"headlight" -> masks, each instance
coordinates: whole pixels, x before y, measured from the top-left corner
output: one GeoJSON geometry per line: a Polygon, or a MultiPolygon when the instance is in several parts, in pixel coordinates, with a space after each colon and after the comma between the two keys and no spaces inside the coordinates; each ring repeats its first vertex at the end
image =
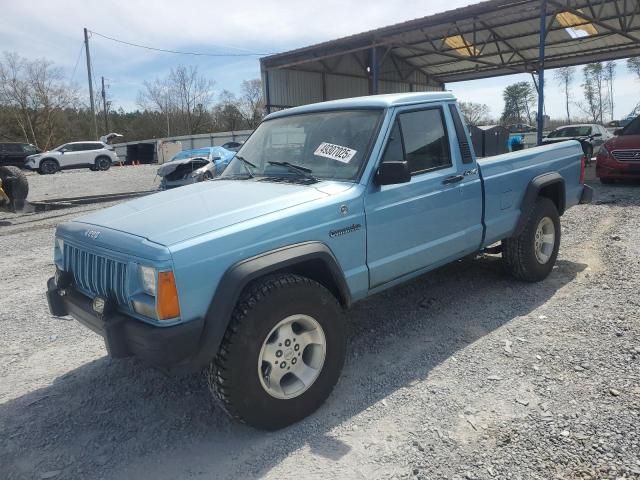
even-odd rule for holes
{"type": "Polygon", "coordinates": [[[56,237],[54,245],[54,261],[56,265],[60,268],[62,268],[64,264],[64,243],[63,239],[56,237]]]}
{"type": "Polygon", "coordinates": [[[154,268],[143,266],[139,266],[139,272],[140,284],[144,292],[152,297],[142,295],[133,300],[133,307],[136,312],[147,317],[163,321],[177,319],[180,315],[180,308],[176,284],[174,275],[172,271],[158,271],[154,268]]]}
{"type": "Polygon", "coordinates": [[[154,268],[143,266],[139,266],[140,279],[140,283],[144,292],[152,296],[156,296],[156,271],[154,268]]]}

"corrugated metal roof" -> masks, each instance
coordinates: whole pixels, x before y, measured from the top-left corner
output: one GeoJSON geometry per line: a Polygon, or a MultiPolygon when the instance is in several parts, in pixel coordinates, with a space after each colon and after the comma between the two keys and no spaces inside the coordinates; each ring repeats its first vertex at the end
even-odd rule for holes
{"type": "MultiPolygon", "coordinates": [[[[537,71],[538,65],[539,26],[542,0],[490,0],[481,3],[298,49],[262,58],[261,63],[263,70],[273,70],[282,68],[303,70],[312,63],[326,73],[332,73],[331,59],[359,54],[377,46],[383,56],[405,62],[436,81],[450,82],[517,73],[537,71]],[[469,48],[461,49],[460,37],[469,48]]],[[[546,13],[547,27],[545,63],[547,68],[551,68],[640,55],[640,0],[546,0],[546,13]],[[597,33],[586,37],[574,38],[555,17],[564,12],[570,13],[567,18],[581,18],[590,28],[577,29],[597,33]]],[[[359,72],[360,76],[367,78],[367,72],[359,72]]]]}

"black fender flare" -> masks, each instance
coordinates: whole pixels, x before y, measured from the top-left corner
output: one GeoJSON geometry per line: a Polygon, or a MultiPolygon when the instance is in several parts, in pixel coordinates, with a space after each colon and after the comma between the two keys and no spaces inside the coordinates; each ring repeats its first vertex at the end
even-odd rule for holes
{"type": "Polygon", "coordinates": [[[190,365],[195,370],[199,370],[209,364],[216,354],[219,348],[230,321],[232,313],[243,290],[251,282],[268,274],[287,269],[311,260],[319,260],[326,266],[330,274],[340,296],[339,301],[345,306],[349,306],[351,302],[350,291],[337,260],[327,245],[317,241],[311,241],[279,248],[241,261],[231,266],[223,275],[217,287],[205,317],[199,347],[195,356],[191,358],[190,365]]]}
{"type": "Polygon", "coordinates": [[[546,187],[553,185],[559,185],[560,189],[560,194],[558,198],[558,212],[561,216],[565,211],[566,199],[565,179],[557,172],[548,172],[532,179],[528,185],[523,198],[520,211],[520,216],[512,237],[520,234],[524,229],[537,199],[540,195],[541,190],[546,187]]]}

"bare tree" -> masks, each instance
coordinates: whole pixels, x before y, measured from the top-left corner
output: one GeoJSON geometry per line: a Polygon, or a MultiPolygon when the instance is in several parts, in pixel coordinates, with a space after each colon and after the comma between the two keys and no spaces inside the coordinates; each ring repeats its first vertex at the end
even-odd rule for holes
{"type": "Polygon", "coordinates": [[[489,114],[490,110],[488,105],[479,103],[471,102],[464,102],[460,101],[459,104],[460,109],[468,125],[480,125],[488,123],[489,119],[489,114]]]}
{"type": "Polygon", "coordinates": [[[264,101],[262,87],[262,83],[260,79],[244,80],[241,85],[241,95],[239,101],[239,108],[245,120],[247,128],[252,129],[256,128],[261,121],[264,115],[264,101]]]}
{"type": "Polygon", "coordinates": [[[606,85],[607,91],[607,97],[608,105],[607,105],[610,115],[611,122],[614,120],[614,84],[616,65],[616,61],[610,61],[605,64],[604,69],[604,80],[606,85]]]}
{"type": "Polygon", "coordinates": [[[640,57],[632,57],[628,59],[627,60],[627,69],[631,72],[635,74],[638,78],[640,81],[640,57]]]}
{"type": "Polygon", "coordinates": [[[221,131],[230,131],[242,129],[245,127],[245,118],[240,109],[240,103],[236,96],[231,92],[227,90],[223,90],[219,97],[219,101],[213,110],[213,119],[216,130],[221,131]]]}
{"type": "Polygon", "coordinates": [[[167,77],[154,80],[150,82],[144,82],[144,89],[138,94],[138,103],[143,109],[162,112],[167,117],[167,134],[177,135],[201,133],[206,129],[209,118],[208,112],[213,102],[215,82],[199,74],[196,66],[185,67],[181,65],[171,70],[167,77]]]}
{"type": "Polygon", "coordinates": [[[26,142],[33,143],[36,147],[46,149],[53,146],[59,142],[64,134],[62,130],[62,118],[64,109],[78,105],[78,98],[76,89],[65,81],[61,69],[54,67],[52,63],[42,59],[30,61],[14,53],[5,52],[3,58],[0,62],[0,104],[5,107],[12,116],[21,133],[22,139],[26,142]]]}
{"type": "Polygon", "coordinates": [[[605,110],[605,99],[603,93],[603,89],[605,81],[605,70],[602,63],[592,63],[584,66],[583,71],[583,83],[582,85],[586,104],[581,107],[594,123],[602,123],[605,110]]]}
{"type": "Polygon", "coordinates": [[[570,106],[570,97],[571,85],[574,77],[575,71],[575,67],[561,67],[555,71],[555,76],[556,80],[561,87],[564,93],[567,118],[567,123],[571,123],[570,106]]]}

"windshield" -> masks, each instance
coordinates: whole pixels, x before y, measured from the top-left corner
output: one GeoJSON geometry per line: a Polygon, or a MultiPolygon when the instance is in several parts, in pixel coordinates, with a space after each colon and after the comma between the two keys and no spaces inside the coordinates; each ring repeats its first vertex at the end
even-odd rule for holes
{"type": "Polygon", "coordinates": [[[640,116],[639,116],[625,127],[624,128],[622,132],[622,135],[626,136],[627,135],[640,135],[640,116]]]}
{"type": "Polygon", "coordinates": [[[573,127],[565,127],[557,129],[550,133],[548,137],[574,137],[589,136],[592,132],[592,128],[589,126],[577,126],[573,127]]]}
{"type": "Polygon", "coordinates": [[[321,112],[283,117],[263,122],[245,143],[223,174],[222,178],[250,173],[255,176],[267,176],[300,175],[292,166],[308,170],[310,175],[319,179],[356,181],[375,133],[382,110],[353,110],[348,111],[321,112]],[[291,164],[289,166],[273,164],[276,162],[291,164]]]}

